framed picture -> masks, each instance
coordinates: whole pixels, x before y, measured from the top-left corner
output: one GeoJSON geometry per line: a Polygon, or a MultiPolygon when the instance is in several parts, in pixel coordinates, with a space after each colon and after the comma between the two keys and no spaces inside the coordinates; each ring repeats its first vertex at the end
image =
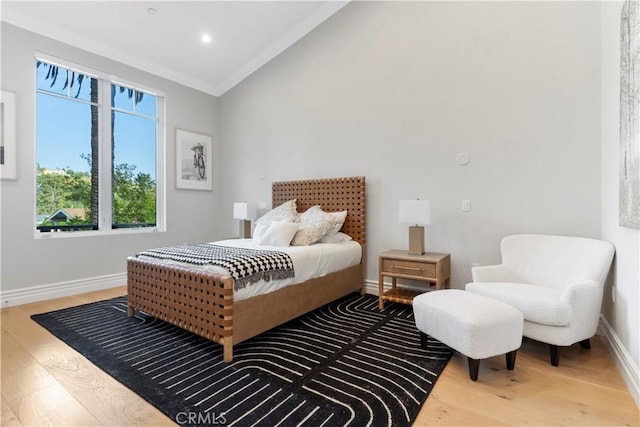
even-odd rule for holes
{"type": "Polygon", "coordinates": [[[619,189],[619,226],[640,229],[640,86],[640,5],[638,1],[626,0],[622,7],[621,18],[620,92],[620,166],[619,189]]]}
{"type": "Polygon", "coordinates": [[[200,134],[179,129],[176,129],[176,187],[180,189],[206,190],[211,191],[213,188],[213,156],[212,137],[207,135],[200,134]]]}
{"type": "Polygon", "coordinates": [[[16,125],[15,110],[15,93],[2,90],[0,101],[0,179],[16,179],[16,138],[15,129],[16,125]]]}

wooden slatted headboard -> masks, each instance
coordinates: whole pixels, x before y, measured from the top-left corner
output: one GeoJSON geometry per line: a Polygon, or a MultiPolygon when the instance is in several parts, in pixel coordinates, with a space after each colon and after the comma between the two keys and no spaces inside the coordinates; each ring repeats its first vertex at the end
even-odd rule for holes
{"type": "Polygon", "coordinates": [[[347,211],[347,215],[342,231],[350,236],[364,247],[366,240],[366,188],[365,177],[350,177],[276,182],[272,183],[272,206],[275,207],[291,199],[297,199],[297,212],[303,212],[311,206],[318,205],[327,212],[347,211]]]}

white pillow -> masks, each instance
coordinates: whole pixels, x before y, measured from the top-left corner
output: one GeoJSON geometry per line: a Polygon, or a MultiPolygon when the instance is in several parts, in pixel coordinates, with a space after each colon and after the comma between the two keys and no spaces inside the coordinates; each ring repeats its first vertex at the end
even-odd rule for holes
{"type": "Polygon", "coordinates": [[[278,246],[280,247],[289,246],[291,241],[298,230],[300,224],[286,221],[272,221],[258,243],[260,246],[278,246]]]}
{"type": "Polygon", "coordinates": [[[268,223],[272,221],[290,220],[292,222],[297,222],[296,220],[298,216],[296,208],[296,199],[292,199],[272,209],[256,220],[256,225],[262,223],[268,223]]]}
{"type": "Polygon", "coordinates": [[[334,212],[330,212],[329,214],[335,217],[339,222],[338,224],[331,229],[327,231],[326,235],[333,235],[339,232],[341,229],[343,225],[347,215],[347,211],[345,210],[346,211],[334,212]]]}
{"type": "Polygon", "coordinates": [[[323,211],[318,204],[310,208],[302,214],[300,216],[300,227],[291,242],[291,246],[304,246],[313,244],[322,238],[327,232],[338,224],[339,219],[332,215],[323,211]]]}
{"type": "Polygon", "coordinates": [[[271,224],[271,221],[264,221],[266,222],[256,223],[256,224],[253,231],[253,242],[259,245],[266,232],[271,224]]]}
{"type": "Polygon", "coordinates": [[[319,243],[339,243],[349,241],[354,239],[350,236],[346,234],[341,232],[336,232],[338,233],[332,234],[328,233],[319,240],[319,243]]]}

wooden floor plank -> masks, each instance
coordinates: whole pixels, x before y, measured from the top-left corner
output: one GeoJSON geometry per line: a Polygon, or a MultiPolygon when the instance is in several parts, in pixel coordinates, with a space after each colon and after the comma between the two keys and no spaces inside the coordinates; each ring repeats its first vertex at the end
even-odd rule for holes
{"type": "Polygon", "coordinates": [[[3,396],[0,399],[1,406],[0,407],[0,425],[4,427],[18,427],[22,426],[18,418],[10,407],[3,396]]]}
{"type": "MultiPolygon", "coordinates": [[[[415,426],[497,426],[501,425],[640,426],[640,414],[601,337],[594,337],[591,350],[585,350],[576,345],[561,350],[560,367],[552,367],[549,362],[548,346],[527,339],[518,353],[515,370],[507,371],[503,355],[481,361],[478,382],[469,380],[466,358],[456,352],[445,369],[416,419],[415,426]]],[[[5,309],[0,312],[1,339],[0,343],[2,386],[2,426],[39,425],[127,425],[152,426],[176,424],[127,388],[96,367],[30,319],[31,315],[114,297],[126,294],[126,286],[5,309]]]]}
{"type": "Polygon", "coordinates": [[[577,345],[563,349],[565,358],[561,357],[559,367],[552,367],[548,360],[547,346],[542,343],[526,340],[518,353],[515,371],[507,371],[504,365],[504,357],[496,357],[481,361],[478,382],[469,380],[466,357],[456,352],[442,374],[422,409],[414,425],[418,426],[484,425],[522,425],[609,426],[640,425],[640,413],[611,359],[601,338],[597,336],[592,341],[592,350],[584,350],[577,345]],[[606,376],[601,373],[607,371],[606,376]]]}
{"type": "Polygon", "coordinates": [[[67,390],[67,389],[59,384],[56,384],[39,390],[33,393],[13,399],[7,399],[7,403],[20,421],[22,425],[29,426],[60,425],[58,426],[99,426],[103,424],[81,405],[67,390]]]}
{"type": "Polygon", "coordinates": [[[37,392],[43,389],[58,384],[55,380],[39,362],[21,345],[7,332],[2,330],[2,340],[3,344],[1,352],[2,373],[0,384],[3,397],[8,400],[12,400],[22,396],[37,392]]]}

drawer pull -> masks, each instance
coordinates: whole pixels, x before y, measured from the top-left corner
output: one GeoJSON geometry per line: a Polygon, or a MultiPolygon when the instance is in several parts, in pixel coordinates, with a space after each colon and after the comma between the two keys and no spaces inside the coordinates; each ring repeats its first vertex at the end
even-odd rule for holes
{"type": "Polygon", "coordinates": [[[408,270],[415,271],[424,271],[424,268],[414,267],[405,266],[401,266],[391,265],[391,268],[408,270]]]}

